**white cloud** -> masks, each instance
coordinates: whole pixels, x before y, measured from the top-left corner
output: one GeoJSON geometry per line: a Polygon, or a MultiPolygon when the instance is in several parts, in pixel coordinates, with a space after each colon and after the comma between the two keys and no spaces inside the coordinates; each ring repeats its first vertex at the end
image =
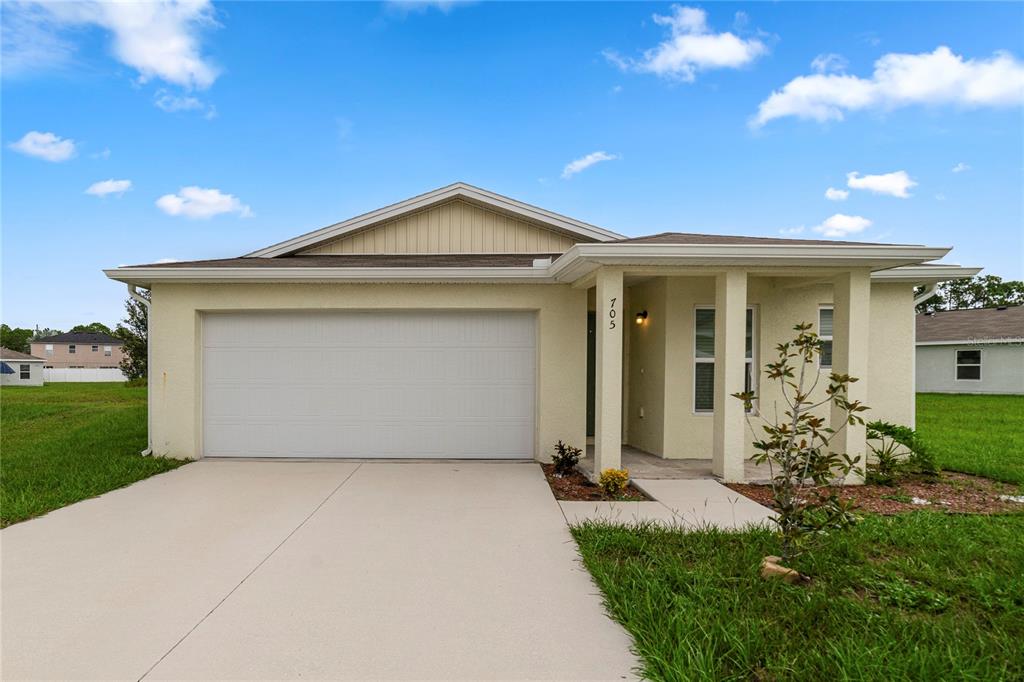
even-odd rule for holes
{"type": "Polygon", "coordinates": [[[811,63],[812,69],[817,73],[827,73],[831,72],[840,73],[845,71],[848,65],[848,60],[841,55],[834,53],[818,54],[811,63]]]}
{"type": "Polygon", "coordinates": [[[861,232],[872,225],[872,221],[866,218],[859,216],[854,216],[837,213],[823,221],[823,223],[812,228],[816,232],[820,233],[827,237],[843,237],[861,232]]]}
{"type": "Polygon", "coordinates": [[[942,46],[930,53],[910,54],[888,53],[875,62],[872,76],[867,78],[835,73],[821,73],[795,78],[764,100],[750,123],[752,127],[761,127],[771,120],[788,116],[819,121],[842,120],[845,112],[873,109],[887,110],[914,105],[954,105],[966,108],[1012,106],[1024,103],[1024,64],[1005,52],[997,52],[989,59],[967,59],[952,52],[948,47],[942,46]]]}
{"type": "Polygon", "coordinates": [[[473,4],[473,0],[388,0],[385,4],[391,12],[403,16],[414,13],[424,13],[432,9],[436,9],[442,13],[447,14],[457,7],[464,7],[473,4]]]}
{"type": "Polygon", "coordinates": [[[162,196],[156,201],[156,205],[168,215],[181,216],[192,219],[206,219],[225,213],[236,213],[241,217],[250,217],[252,213],[250,207],[244,204],[236,197],[230,194],[226,194],[215,188],[202,188],[195,186],[181,187],[177,194],[169,194],[162,196]]]}
{"type": "Polygon", "coordinates": [[[603,53],[607,59],[621,69],[655,74],[662,77],[689,82],[694,81],[698,72],[712,69],[739,68],[749,64],[768,52],[767,46],[756,38],[744,39],[731,32],[713,33],[707,25],[707,14],[704,9],[672,5],[670,15],[652,15],[656,24],[667,27],[669,31],[668,38],[656,46],[645,51],[640,59],[624,57],[613,51],[607,50],[603,53]]]}
{"type": "Polygon", "coordinates": [[[849,195],[849,191],[830,187],[825,190],[825,198],[831,201],[843,201],[847,199],[849,195]]]}
{"type": "Polygon", "coordinates": [[[564,179],[569,179],[574,175],[600,162],[615,160],[619,158],[619,155],[609,154],[603,151],[596,151],[578,159],[572,161],[564,167],[561,177],[564,179]]]}
{"type": "Polygon", "coordinates": [[[60,137],[51,132],[44,132],[32,131],[27,133],[19,140],[10,144],[10,148],[23,154],[52,162],[61,162],[72,158],[76,152],[76,146],[73,140],[60,137]]]}
{"type": "Polygon", "coordinates": [[[207,88],[217,79],[218,71],[202,53],[200,42],[202,30],[217,26],[210,0],[162,0],[158,2],[106,2],[91,0],[78,2],[39,2],[5,3],[4,12],[15,16],[4,21],[4,60],[13,59],[20,68],[43,67],[61,57],[65,59],[72,48],[61,36],[61,31],[86,26],[97,26],[112,33],[112,51],[115,58],[137,71],[141,82],[158,79],[187,88],[207,88]]]}
{"type": "Polygon", "coordinates": [[[105,160],[110,158],[111,154],[111,150],[109,148],[105,148],[101,151],[90,154],[90,158],[95,159],[100,159],[105,160]]]}
{"type": "Polygon", "coordinates": [[[971,166],[962,162],[958,162],[951,170],[951,172],[956,173],[960,173],[971,169],[971,166]]]}
{"type": "Polygon", "coordinates": [[[803,232],[805,228],[803,225],[789,228],[783,228],[779,230],[779,234],[790,236],[799,234],[803,232]]]}
{"type": "Polygon", "coordinates": [[[889,173],[876,175],[866,175],[862,176],[856,171],[847,174],[847,184],[849,188],[867,190],[877,194],[884,194],[900,198],[910,198],[908,190],[918,184],[903,170],[889,173]]]}
{"type": "Polygon", "coordinates": [[[164,264],[182,262],[180,259],[174,258],[161,258],[155,261],[156,264],[164,264]]]}
{"type": "Polygon", "coordinates": [[[166,112],[172,113],[192,111],[201,112],[206,119],[215,118],[217,113],[215,106],[207,104],[195,96],[189,95],[179,95],[172,93],[165,89],[160,89],[154,95],[154,105],[166,112]]]}
{"type": "Polygon", "coordinates": [[[84,191],[87,194],[102,197],[112,194],[122,195],[132,188],[132,181],[127,179],[119,180],[109,179],[94,183],[84,191]]]}

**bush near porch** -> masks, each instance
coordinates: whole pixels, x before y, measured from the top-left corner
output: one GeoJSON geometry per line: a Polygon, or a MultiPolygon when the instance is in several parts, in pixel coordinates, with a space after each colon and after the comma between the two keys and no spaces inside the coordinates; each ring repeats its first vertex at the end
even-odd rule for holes
{"type": "Polygon", "coordinates": [[[121,383],[55,383],[39,387],[4,387],[0,399],[0,525],[6,526],[106,492],[182,465],[184,461],[163,458],[143,457],[139,453],[146,445],[146,387],[127,387],[121,383]]]}

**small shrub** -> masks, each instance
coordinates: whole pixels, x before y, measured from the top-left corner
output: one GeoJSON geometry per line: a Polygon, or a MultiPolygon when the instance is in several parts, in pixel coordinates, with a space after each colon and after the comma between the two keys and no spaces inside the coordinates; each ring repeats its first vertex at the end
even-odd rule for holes
{"type": "Polygon", "coordinates": [[[867,424],[867,439],[872,455],[867,464],[867,482],[890,486],[895,485],[909,474],[937,475],[938,469],[933,456],[928,451],[915,431],[911,428],[882,421],[874,421],[867,424]]]}
{"type": "Polygon", "coordinates": [[[611,498],[616,498],[622,495],[625,491],[628,485],[629,479],[629,474],[628,469],[606,469],[600,474],[598,483],[606,497],[611,498]]]}
{"type": "Polygon", "coordinates": [[[552,457],[552,461],[556,475],[563,476],[571,474],[574,470],[582,454],[582,449],[567,445],[560,440],[555,444],[555,452],[552,457]]]}
{"type": "Polygon", "coordinates": [[[124,382],[124,386],[130,388],[143,387],[147,387],[147,381],[146,377],[141,377],[139,378],[130,379],[124,382]]]}

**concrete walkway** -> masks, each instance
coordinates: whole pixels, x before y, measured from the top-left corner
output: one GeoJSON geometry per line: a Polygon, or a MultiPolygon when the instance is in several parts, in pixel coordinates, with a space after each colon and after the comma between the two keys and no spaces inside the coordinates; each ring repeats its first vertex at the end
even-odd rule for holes
{"type": "Polygon", "coordinates": [[[624,679],[636,665],[627,633],[604,614],[597,589],[581,566],[562,514],[537,466],[531,463],[395,463],[202,461],[2,530],[2,669],[3,679],[367,679],[624,679]]]}
{"type": "Polygon", "coordinates": [[[714,480],[704,479],[634,479],[632,483],[656,501],[626,502],[581,502],[559,501],[568,523],[577,523],[587,520],[603,520],[621,523],[632,523],[650,521],[689,529],[709,527],[731,530],[769,523],[774,514],[771,510],[735,492],[714,480]]]}

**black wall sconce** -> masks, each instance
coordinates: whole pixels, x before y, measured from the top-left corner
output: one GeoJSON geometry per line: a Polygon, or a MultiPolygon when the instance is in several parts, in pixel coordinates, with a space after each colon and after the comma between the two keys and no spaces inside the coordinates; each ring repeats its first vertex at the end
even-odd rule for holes
{"type": "Polygon", "coordinates": [[[642,311],[637,313],[636,316],[636,325],[642,325],[648,319],[648,313],[647,309],[642,311]]]}

